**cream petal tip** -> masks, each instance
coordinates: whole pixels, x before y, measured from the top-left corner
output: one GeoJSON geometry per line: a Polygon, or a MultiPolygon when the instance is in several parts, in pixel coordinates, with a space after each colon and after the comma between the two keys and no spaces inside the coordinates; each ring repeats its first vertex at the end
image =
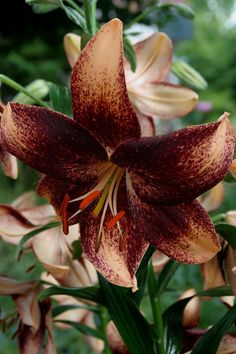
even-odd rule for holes
{"type": "Polygon", "coordinates": [[[137,279],[135,275],[134,275],[132,279],[133,283],[132,290],[133,293],[137,291],[138,289],[137,283],[137,279]]]}
{"type": "Polygon", "coordinates": [[[220,122],[230,117],[230,113],[229,112],[225,112],[218,118],[218,122],[220,122]]]}

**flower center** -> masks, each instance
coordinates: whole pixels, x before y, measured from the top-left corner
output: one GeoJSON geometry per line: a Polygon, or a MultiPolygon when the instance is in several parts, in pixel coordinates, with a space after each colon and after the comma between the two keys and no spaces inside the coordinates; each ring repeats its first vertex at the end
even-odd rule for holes
{"type": "Polygon", "coordinates": [[[113,227],[117,226],[120,234],[121,239],[120,244],[120,248],[122,248],[124,234],[121,229],[120,223],[120,219],[125,215],[125,211],[121,209],[118,213],[117,206],[117,196],[120,183],[125,169],[120,167],[113,163],[109,163],[108,167],[104,173],[100,178],[96,186],[86,193],[74,199],[70,200],[68,194],[66,194],[63,200],[59,213],[63,226],[63,232],[68,235],[68,221],[69,221],[80,213],[84,211],[91,203],[98,199],[98,201],[95,207],[92,212],[93,217],[98,217],[101,213],[101,219],[98,234],[96,240],[96,252],[98,252],[101,242],[102,237],[104,234],[104,226],[107,230],[111,230],[113,227]],[[67,216],[67,210],[69,203],[72,203],[80,201],[79,208],[68,220],[67,216]],[[104,225],[105,218],[108,208],[111,210],[112,218],[104,225]]]}

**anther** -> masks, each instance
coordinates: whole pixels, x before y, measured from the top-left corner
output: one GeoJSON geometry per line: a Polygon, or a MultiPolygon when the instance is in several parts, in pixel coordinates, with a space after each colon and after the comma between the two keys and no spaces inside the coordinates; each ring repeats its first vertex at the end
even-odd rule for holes
{"type": "Polygon", "coordinates": [[[109,230],[113,228],[121,218],[125,215],[125,210],[124,212],[123,210],[119,212],[111,219],[110,220],[107,224],[107,229],[109,230]]]}
{"type": "Polygon", "coordinates": [[[95,191],[93,192],[86,197],[86,198],[82,200],[79,206],[80,209],[84,209],[85,208],[91,203],[99,196],[100,192],[101,191],[95,191]]]}

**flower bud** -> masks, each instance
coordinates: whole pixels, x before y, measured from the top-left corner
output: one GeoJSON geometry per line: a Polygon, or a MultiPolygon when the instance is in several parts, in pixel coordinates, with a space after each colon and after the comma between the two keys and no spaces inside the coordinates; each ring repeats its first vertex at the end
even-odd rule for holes
{"type": "Polygon", "coordinates": [[[76,62],[81,51],[81,37],[77,35],[72,33],[69,33],[64,36],[64,48],[68,62],[72,68],[76,62]]]}
{"type": "Polygon", "coordinates": [[[207,88],[207,83],[206,81],[195,69],[185,62],[180,60],[176,60],[172,65],[172,72],[181,79],[185,81],[185,82],[198,89],[203,90],[207,88]]]}
{"type": "MultiPolygon", "coordinates": [[[[28,91],[36,98],[41,99],[48,95],[50,87],[50,83],[44,80],[40,79],[39,79],[32,82],[24,88],[28,91]]],[[[14,97],[13,101],[18,103],[25,104],[32,104],[36,102],[31,98],[26,95],[22,92],[20,92],[14,97]]]]}

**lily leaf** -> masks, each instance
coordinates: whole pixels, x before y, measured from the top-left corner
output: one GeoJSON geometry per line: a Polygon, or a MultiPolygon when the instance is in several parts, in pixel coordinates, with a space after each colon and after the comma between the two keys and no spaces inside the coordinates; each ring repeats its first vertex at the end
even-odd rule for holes
{"type": "Polygon", "coordinates": [[[69,116],[73,116],[72,115],[71,94],[68,88],[64,86],[60,86],[55,84],[52,84],[50,90],[49,95],[50,93],[50,98],[51,104],[53,109],[69,116]]]}
{"type": "Polygon", "coordinates": [[[154,354],[153,343],[153,339],[157,340],[155,332],[151,326],[142,315],[139,311],[135,303],[120,287],[113,285],[108,282],[100,275],[99,277],[100,281],[101,288],[103,292],[103,295],[106,300],[106,306],[109,312],[111,317],[124,341],[128,348],[131,354],[144,354],[142,353],[154,354]]]}
{"type": "MultiPolygon", "coordinates": [[[[194,296],[192,296],[178,301],[166,309],[163,315],[164,329],[164,334],[165,354],[179,354],[182,346],[183,333],[182,324],[182,318],[184,309],[187,304],[194,296]]],[[[195,296],[208,296],[212,297],[227,296],[232,295],[232,289],[228,286],[223,287],[219,287],[199,292],[195,296]]],[[[208,353],[207,350],[200,353],[208,353]]]]}
{"type": "Polygon", "coordinates": [[[235,305],[202,337],[196,345],[191,352],[193,354],[203,354],[201,353],[215,354],[222,338],[229,330],[230,328],[234,323],[236,319],[236,305],[235,305]]]}
{"type": "Polygon", "coordinates": [[[173,260],[170,260],[164,267],[162,271],[160,273],[156,282],[156,297],[158,297],[163,293],[172,277],[180,265],[181,264],[173,260]]]}
{"type": "Polygon", "coordinates": [[[99,312],[99,309],[94,306],[86,305],[61,305],[63,306],[57,305],[59,306],[55,306],[52,310],[52,316],[55,317],[56,317],[65,312],[70,310],[79,309],[85,309],[89,311],[98,312],[99,312]]]}
{"type": "Polygon", "coordinates": [[[135,72],[137,64],[137,61],[135,52],[133,47],[129,40],[128,41],[127,37],[124,37],[123,43],[124,47],[124,53],[126,58],[129,62],[131,66],[131,70],[134,72],[135,72]]]}
{"type": "Polygon", "coordinates": [[[69,288],[56,286],[52,286],[52,287],[44,289],[39,295],[38,297],[39,301],[43,301],[46,298],[53,295],[67,295],[86,300],[92,301],[98,303],[102,305],[105,305],[105,299],[100,289],[96,287],[73,288],[69,288]]]}
{"type": "Polygon", "coordinates": [[[58,227],[61,224],[58,222],[52,222],[28,233],[23,237],[22,238],[19,243],[16,250],[16,258],[19,259],[22,251],[23,249],[24,244],[30,239],[36,235],[42,232],[52,228],[58,227]]]}
{"type": "Polygon", "coordinates": [[[235,249],[236,249],[236,227],[232,225],[228,224],[224,222],[223,222],[215,225],[216,232],[220,234],[223,238],[227,240],[230,245],[235,249]]]}
{"type": "Polygon", "coordinates": [[[86,26],[84,17],[77,11],[71,7],[69,6],[65,6],[62,0],[57,0],[60,2],[60,6],[65,12],[68,18],[74,22],[74,23],[80,27],[85,31],[86,31],[86,26]]]}
{"type": "Polygon", "coordinates": [[[34,12],[40,14],[48,13],[49,12],[58,9],[60,6],[60,4],[58,0],[51,0],[50,2],[43,0],[25,0],[26,3],[32,6],[34,12]]]}
{"type": "Polygon", "coordinates": [[[99,331],[100,330],[95,329],[83,324],[72,321],[63,320],[59,320],[55,322],[57,322],[64,323],[72,326],[76,329],[81,333],[87,336],[91,336],[102,340],[105,340],[105,336],[104,336],[103,332],[99,331]]]}

